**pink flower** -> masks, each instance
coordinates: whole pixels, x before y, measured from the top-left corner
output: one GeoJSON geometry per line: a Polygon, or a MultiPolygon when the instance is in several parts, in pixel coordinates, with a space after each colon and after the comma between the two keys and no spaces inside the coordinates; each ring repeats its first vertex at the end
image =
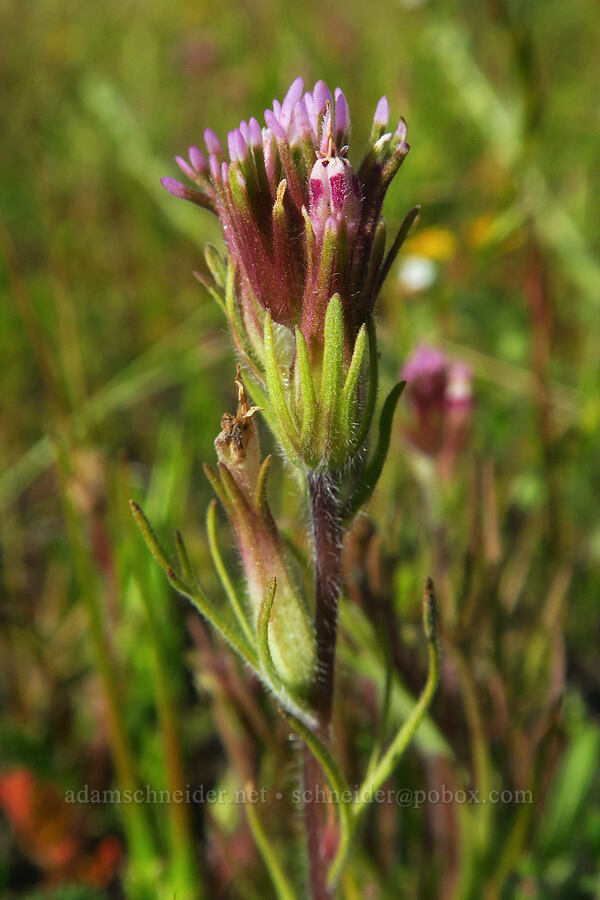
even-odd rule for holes
{"type": "Polygon", "coordinates": [[[424,454],[437,457],[441,462],[446,471],[464,445],[469,428],[473,405],[472,370],[462,362],[454,362],[436,348],[426,345],[420,345],[409,358],[401,370],[401,378],[407,382],[406,395],[413,411],[412,421],[407,433],[410,443],[424,454]]]}

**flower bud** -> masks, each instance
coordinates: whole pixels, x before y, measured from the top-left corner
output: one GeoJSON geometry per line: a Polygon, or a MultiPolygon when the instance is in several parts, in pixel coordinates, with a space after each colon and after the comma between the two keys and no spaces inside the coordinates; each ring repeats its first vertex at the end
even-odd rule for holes
{"type": "Polygon", "coordinates": [[[314,232],[318,237],[322,236],[329,215],[346,221],[349,234],[354,235],[357,229],[361,210],[360,189],[357,177],[349,160],[342,156],[333,156],[329,158],[318,159],[312,169],[310,176],[310,217],[314,232]]]}
{"type": "Polygon", "coordinates": [[[452,362],[445,354],[433,347],[420,345],[401,370],[401,377],[407,381],[407,395],[413,414],[407,436],[411,445],[425,455],[437,459],[443,474],[449,474],[459,452],[464,446],[468,434],[473,405],[472,372],[465,364],[452,362]]]}
{"type": "Polygon", "coordinates": [[[233,529],[242,561],[250,606],[250,617],[255,627],[267,586],[272,578],[276,579],[277,589],[269,624],[269,648],[275,669],[293,696],[306,697],[313,680],[315,653],[314,630],[308,605],[295,580],[266,497],[266,485],[270,456],[261,463],[258,431],[254,417],[259,408],[249,404],[238,366],[237,383],[238,407],[236,415],[225,414],[222,419],[222,430],[214,443],[219,460],[218,473],[206,465],[205,471],[226,511],[233,529]]]}

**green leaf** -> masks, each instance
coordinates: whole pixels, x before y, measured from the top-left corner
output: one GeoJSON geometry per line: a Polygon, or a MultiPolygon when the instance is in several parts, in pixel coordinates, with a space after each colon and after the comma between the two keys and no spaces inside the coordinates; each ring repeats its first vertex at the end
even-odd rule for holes
{"type": "Polygon", "coordinates": [[[405,382],[399,382],[391,391],[385,402],[380,416],[379,435],[377,446],[360,480],[359,486],[350,499],[343,513],[343,517],[346,522],[350,521],[358,511],[370,498],[380,477],[388,452],[394,415],[397,404],[405,386],[405,382]]]}
{"type": "Polygon", "coordinates": [[[131,500],[129,502],[131,510],[139,529],[150,552],[163,570],[166,571],[171,568],[171,563],[166,553],[163,549],[153,529],[140,506],[135,501],[131,500]]]}
{"type": "Polygon", "coordinates": [[[356,450],[360,450],[367,437],[373,417],[377,398],[378,384],[378,363],[376,329],[371,315],[366,321],[369,341],[369,373],[367,393],[367,398],[361,424],[353,443],[356,450]]]}
{"type": "Polygon", "coordinates": [[[275,348],[271,315],[269,310],[265,318],[264,331],[265,366],[268,391],[275,420],[277,424],[280,440],[291,459],[297,458],[299,435],[288,406],[284,387],[279,369],[275,348]]]}
{"type": "Polygon", "coordinates": [[[178,593],[187,598],[232,647],[256,672],[259,668],[259,662],[256,653],[243,634],[239,632],[227,622],[221,614],[210,601],[200,585],[193,587],[184,582],[173,569],[169,568],[166,573],[169,583],[178,593]]]}
{"type": "Polygon", "coordinates": [[[221,556],[216,535],[216,501],[212,500],[207,509],[206,525],[209,549],[213,563],[225,592],[235,615],[248,641],[253,646],[255,639],[241,603],[230,580],[221,556]]]}
{"type": "Polygon", "coordinates": [[[349,444],[353,427],[353,418],[356,406],[356,392],[368,341],[367,325],[363,323],[356,339],[353,354],[344,385],[339,410],[339,422],[340,438],[345,444],[349,444]]]}

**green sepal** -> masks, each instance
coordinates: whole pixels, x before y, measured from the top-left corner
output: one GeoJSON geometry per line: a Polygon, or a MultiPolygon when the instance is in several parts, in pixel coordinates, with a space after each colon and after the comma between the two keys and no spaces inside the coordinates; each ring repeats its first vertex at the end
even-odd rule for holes
{"type": "Polygon", "coordinates": [[[213,244],[206,244],[204,251],[205,260],[217,287],[224,291],[227,282],[228,270],[228,262],[227,257],[222,254],[213,244]]]}
{"type": "Polygon", "coordinates": [[[289,409],[276,354],[271,315],[268,310],[264,324],[264,339],[265,367],[268,391],[279,437],[291,461],[297,462],[299,454],[299,434],[289,409]]]}
{"type": "Polygon", "coordinates": [[[369,357],[369,369],[367,395],[365,407],[360,425],[353,442],[353,451],[360,451],[367,437],[373,418],[377,397],[379,374],[377,343],[376,331],[372,316],[369,315],[366,322],[368,335],[369,357]]]}
{"type": "Polygon", "coordinates": [[[198,271],[194,271],[193,274],[197,281],[205,288],[221,309],[223,313],[227,314],[224,296],[220,291],[215,283],[211,279],[211,278],[198,271]]]}
{"type": "Polygon", "coordinates": [[[329,457],[335,457],[339,438],[336,433],[337,419],[337,410],[342,387],[344,350],[344,330],[343,307],[339,294],[334,294],[328,305],[325,319],[323,356],[321,385],[319,403],[319,424],[318,428],[319,442],[329,457]]]}
{"type": "Polygon", "coordinates": [[[357,405],[357,389],[368,342],[368,336],[366,324],[362,324],[357,337],[350,365],[346,377],[339,406],[339,428],[340,442],[349,448],[351,444],[352,433],[356,426],[354,419],[357,405]]]}
{"type": "Polygon", "coordinates": [[[299,378],[301,407],[301,433],[300,438],[304,452],[310,452],[313,440],[316,421],[317,408],[314,384],[307,345],[301,329],[296,327],[296,370],[299,378]]]}

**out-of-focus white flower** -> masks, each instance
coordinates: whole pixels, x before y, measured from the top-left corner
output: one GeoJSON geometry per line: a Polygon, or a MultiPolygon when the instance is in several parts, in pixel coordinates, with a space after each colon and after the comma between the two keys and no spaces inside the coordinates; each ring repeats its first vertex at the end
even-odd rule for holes
{"type": "Polygon", "coordinates": [[[411,293],[416,293],[424,291],[431,287],[435,282],[437,278],[437,266],[432,260],[423,256],[409,255],[404,258],[399,267],[398,277],[405,290],[411,293]]]}

